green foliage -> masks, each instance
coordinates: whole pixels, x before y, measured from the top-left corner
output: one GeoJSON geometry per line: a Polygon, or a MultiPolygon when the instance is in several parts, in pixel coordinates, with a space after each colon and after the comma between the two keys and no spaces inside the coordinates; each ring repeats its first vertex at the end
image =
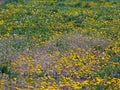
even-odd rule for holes
{"type": "Polygon", "coordinates": [[[111,64],[109,63],[108,65],[104,66],[98,71],[97,72],[99,76],[100,74],[100,77],[105,78],[107,79],[110,75],[111,76],[116,78],[120,78],[120,69],[117,65],[113,68],[111,64]]]}
{"type": "Polygon", "coordinates": [[[7,34],[8,32],[7,28],[6,30],[1,24],[0,26],[0,34],[3,35],[7,34]]]}
{"type": "Polygon", "coordinates": [[[10,3],[15,2],[19,3],[17,2],[23,2],[25,0],[5,0],[5,3],[10,3]]]}
{"type": "Polygon", "coordinates": [[[101,85],[95,85],[95,89],[98,90],[106,90],[106,88],[101,85]]]}
{"type": "Polygon", "coordinates": [[[1,65],[0,68],[0,72],[2,73],[11,74],[10,67],[7,65],[1,65]]]}
{"type": "Polygon", "coordinates": [[[7,64],[4,64],[0,65],[0,73],[3,74],[3,73],[8,75],[10,77],[8,78],[19,77],[19,74],[15,72],[12,70],[11,69],[9,65],[7,64]]]}
{"type": "Polygon", "coordinates": [[[66,44],[65,45],[62,41],[58,40],[57,39],[56,46],[57,47],[59,51],[63,52],[67,49],[66,44]]]}
{"type": "Polygon", "coordinates": [[[110,61],[115,62],[120,62],[120,56],[118,55],[114,55],[110,60],[110,61]]]}
{"type": "Polygon", "coordinates": [[[73,6],[75,7],[81,7],[82,6],[82,2],[78,2],[78,3],[73,6]]]}
{"type": "Polygon", "coordinates": [[[102,51],[104,50],[102,45],[98,45],[97,47],[96,45],[96,49],[102,51]]]}

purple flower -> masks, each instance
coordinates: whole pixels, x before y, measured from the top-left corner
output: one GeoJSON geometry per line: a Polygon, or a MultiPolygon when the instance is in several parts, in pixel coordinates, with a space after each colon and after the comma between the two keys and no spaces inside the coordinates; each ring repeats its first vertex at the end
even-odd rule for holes
{"type": "Polygon", "coordinates": [[[61,90],[70,90],[70,87],[68,86],[63,86],[62,85],[61,90]]]}

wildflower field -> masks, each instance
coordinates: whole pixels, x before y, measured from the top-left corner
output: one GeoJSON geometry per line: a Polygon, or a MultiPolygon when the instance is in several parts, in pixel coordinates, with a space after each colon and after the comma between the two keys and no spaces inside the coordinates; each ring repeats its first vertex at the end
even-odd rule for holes
{"type": "Polygon", "coordinates": [[[120,90],[120,0],[1,0],[0,5],[0,90],[120,90]]]}

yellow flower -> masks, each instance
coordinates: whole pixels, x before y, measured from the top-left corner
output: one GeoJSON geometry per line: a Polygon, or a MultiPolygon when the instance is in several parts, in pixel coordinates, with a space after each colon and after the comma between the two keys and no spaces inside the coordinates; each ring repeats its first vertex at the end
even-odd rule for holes
{"type": "Polygon", "coordinates": [[[14,88],[17,90],[22,90],[20,88],[16,87],[14,88]]]}
{"type": "Polygon", "coordinates": [[[71,86],[75,89],[79,89],[83,87],[82,86],[80,82],[76,82],[71,86]]]}
{"type": "Polygon", "coordinates": [[[34,78],[30,78],[28,79],[32,81],[33,79],[34,78]]]}
{"type": "Polygon", "coordinates": [[[1,26],[4,22],[4,20],[0,20],[0,24],[1,26]]]}
{"type": "Polygon", "coordinates": [[[112,83],[109,81],[107,81],[107,84],[110,85],[112,83]]]}
{"type": "Polygon", "coordinates": [[[18,80],[16,79],[18,78],[13,78],[14,81],[18,80]]]}
{"type": "Polygon", "coordinates": [[[0,85],[3,85],[4,84],[4,80],[0,80],[0,85]]]}
{"type": "Polygon", "coordinates": [[[31,86],[28,86],[29,89],[33,89],[35,87],[31,86]]]}
{"type": "Polygon", "coordinates": [[[98,77],[96,77],[96,84],[98,84],[102,82],[104,80],[102,78],[98,77]]]}
{"type": "Polygon", "coordinates": [[[57,90],[57,88],[53,86],[49,86],[46,90],[57,90]]]}
{"type": "Polygon", "coordinates": [[[90,83],[88,82],[90,81],[86,80],[82,82],[82,85],[88,85],[90,83]]]}

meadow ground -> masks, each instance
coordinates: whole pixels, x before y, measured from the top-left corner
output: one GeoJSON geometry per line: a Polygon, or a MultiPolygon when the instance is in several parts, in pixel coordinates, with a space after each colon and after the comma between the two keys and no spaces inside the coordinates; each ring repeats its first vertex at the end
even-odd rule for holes
{"type": "Polygon", "coordinates": [[[0,90],[120,90],[120,0],[6,0],[0,7],[0,90]]]}

